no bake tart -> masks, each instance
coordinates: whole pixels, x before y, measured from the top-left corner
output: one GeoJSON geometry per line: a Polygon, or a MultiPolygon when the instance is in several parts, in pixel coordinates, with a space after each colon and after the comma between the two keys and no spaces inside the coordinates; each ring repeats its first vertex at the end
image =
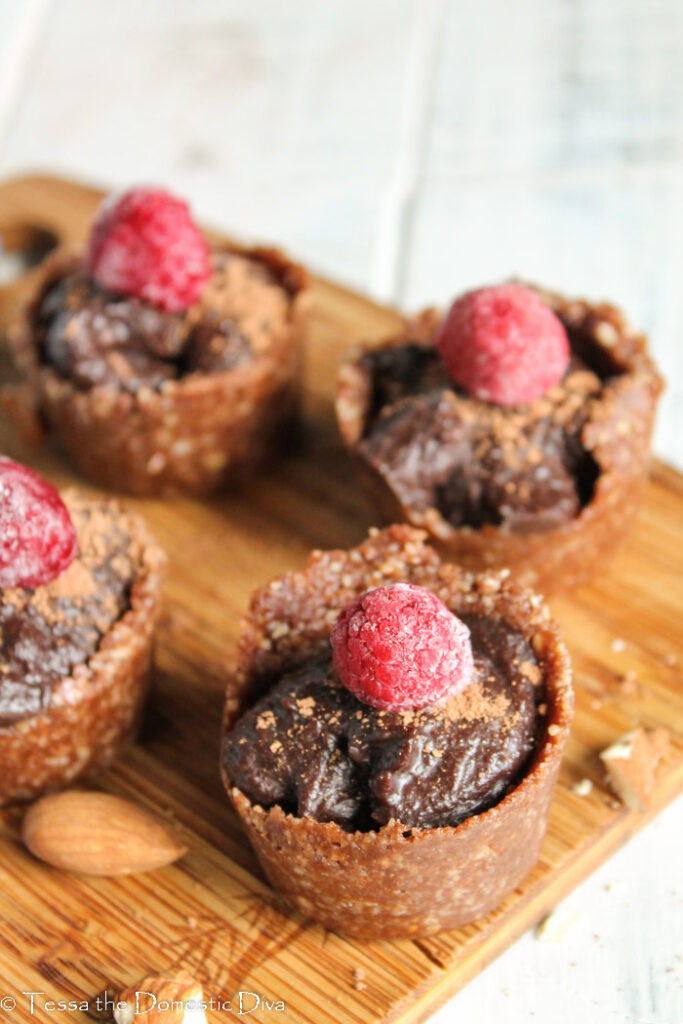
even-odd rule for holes
{"type": "Polygon", "coordinates": [[[31,471],[0,457],[0,804],[36,796],[103,769],[117,756],[136,729],[147,689],[154,629],[159,612],[166,557],[147,532],[142,520],[110,500],[90,500],[70,490],[60,498],[54,488],[31,471]]]}
{"type": "Polygon", "coordinates": [[[655,407],[663,384],[646,350],[646,341],[614,306],[575,300],[515,283],[468,293],[454,303],[447,316],[428,309],[393,336],[377,344],[361,344],[350,353],[340,371],[336,407],[341,434],[382,517],[387,521],[404,520],[425,529],[446,553],[468,568],[509,567],[521,582],[548,592],[588,581],[601,560],[611,554],[635,515],[646,478],[655,407]]]}
{"type": "Polygon", "coordinates": [[[400,524],[373,534],[356,549],[314,553],[303,572],[286,574],[255,593],[240,637],[238,682],[227,691],[221,765],[224,782],[268,879],[294,909],[334,930],[364,938],[417,936],[464,924],[488,913],[526,876],[538,857],[573,706],[568,654],[542,599],[512,583],[507,572],[474,575],[441,561],[421,531],[400,524]]]}
{"type": "Polygon", "coordinates": [[[140,495],[206,494],[244,475],[286,439],[297,409],[302,325],[308,292],[306,272],[276,250],[223,245],[211,248],[193,223],[184,203],[157,189],[135,189],[101,207],[86,247],[60,249],[49,257],[37,277],[33,292],[11,333],[12,351],[24,384],[9,395],[8,404],[19,422],[27,422],[27,411],[55,437],[86,477],[105,487],[140,495]]]}

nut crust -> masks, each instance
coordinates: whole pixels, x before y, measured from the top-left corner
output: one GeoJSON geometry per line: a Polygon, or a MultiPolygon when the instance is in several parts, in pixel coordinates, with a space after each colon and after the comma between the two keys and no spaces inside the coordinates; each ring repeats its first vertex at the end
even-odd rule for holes
{"type": "MultiPolygon", "coordinates": [[[[385,522],[405,521],[426,530],[442,552],[472,571],[508,567],[520,583],[548,593],[586,583],[600,565],[610,557],[635,518],[648,472],[649,454],[656,404],[664,384],[646,350],[646,338],[632,329],[621,312],[611,305],[570,299],[537,289],[546,303],[573,329],[587,334],[599,360],[618,366],[619,374],[605,383],[601,397],[595,401],[582,433],[582,444],[597,462],[599,475],[592,498],[576,518],[548,532],[520,534],[489,523],[477,529],[452,526],[435,507],[423,511],[404,505],[378,472],[359,454],[357,445],[366,430],[371,398],[371,380],[361,362],[363,354],[378,345],[359,345],[350,351],[340,371],[336,401],[336,414],[341,435],[355,462],[367,491],[385,522]]],[[[430,308],[411,321],[396,335],[379,343],[379,347],[392,348],[410,340],[430,349],[442,315],[430,308]]]]}
{"type": "Polygon", "coordinates": [[[528,874],[538,857],[546,827],[550,803],[573,712],[570,662],[564,643],[541,598],[517,587],[506,572],[474,576],[451,564],[441,563],[435,551],[424,544],[425,533],[401,524],[373,534],[356,549],[313,553],[303,573],[289,573],[254,593],[241,636],[237,686],[228,690],[224,730],[228,730],[242,707],[285,671],[305,660],[326,641],[338,609],[369,588],[403,579],[431,589],[456,613],[469,612],[497,616],[530,638],[543,671],[548,709],[531,767],[521,782],[493,808],[454,827],[411,829],[393,820],[377,832],[347,833],[339,825],[286,815],[279,806],[266,810],[253,803],[223,775],[223,780],[267,877],[294,909],[333,930],[362,938],[388,938],[426,935],[473,921],[491,911],[528,874]]]}
{"type": "Polygon", "coordinates": [[[266,265],[292,297],[286,330],[272,333],[269,346],[243,365],[213,373],[197,372],[162,384],[158,391],[143,387],[134,395],[106,385],[83,391],[41,361],[32,327],[36,306],[46,286],[82,262],[82,249],[63,248],[50,255],[35,278],[33,290],[9,333],[10,346],[23,383],[8,393],[6,406],[23,432],[40,421],[54,435],[85,477],[103,487],[142,496],[165,496],[174,494],[205,495],[241,478],[273,451],[274,440],[288,433],[286,426],[293,423],[298,409],[302,327],[310,297],[307,273],[275,249],[222,246],[224,250],[245,255],[266,265]]]}
{"type": "Polygon", "coordinates": [[[32,799],[94,774],[108,767],[136,733],[147,691],[152,657],[153,635],[161,607],[161,594],[165,573],[166,555],[149,534],[142,520],[135,516],[133,522],[143,542],[141,569],[131,588],[129,608],[104,636],[99,648],[89,661],[76,666],[71,675],[61,680],[53,690],[50,706],[39,714],[0,728],[0,806],[12,801],[32,799]]]}

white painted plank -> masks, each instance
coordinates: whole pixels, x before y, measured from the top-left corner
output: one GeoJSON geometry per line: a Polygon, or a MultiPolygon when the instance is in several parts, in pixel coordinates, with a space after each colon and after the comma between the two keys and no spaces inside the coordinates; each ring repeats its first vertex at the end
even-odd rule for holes
{"type": "Polygon", "coordinates": [[[398,142],[393,168],[384,189],[377,232],[377,243],[374,273],[367,290],[381,300],[390,301],[394,299],[404,263],[403,256],[407,223],[420,185],[423,149],[428,140],[429,108],[432,101],[439,43],[445,17],[445,0],[423,0],[418,6],[403,78],[403,87],[397,111],[399,129],[398,142]]]}
{"type": "Polygon", "coordinates": [[[0,141],[7,130],[20,99],[26,80],[31,59],[40,35],[50,0],[0,0],[0,141]]]}
{"type": "Polygon", "coordinates": [[[683,77],[680,72],[683,49],[683,4],[678,0],[588,0],[578,3],[529,0],[490,0],[477,4],[449,3],[443,33],[430,136],[425,156],[429,174],[442,180],[463,176],[485,178],[590,168],[612,168],[638,162],[654,163],[683,158],[683,77]]]}
{"type": "Polygon", "coordinates": [[[246,236],[280,241],[302,257],[362,287],[372,278],[376,227],[384,183],[392,171],[399,130],[403,70],[410,46],[410,32],[418,7],[415,0],[339,0],[326,4],[305,0],[291,4],[209,0],[194,3],[126,0],[112,4],[61,0],[52,9],[41,53],[25,90],[18,115],[1,151],[0,173],[42,167],[118,186],[141,180],[160,180],[190,197],[202,217],[246,236]]]}

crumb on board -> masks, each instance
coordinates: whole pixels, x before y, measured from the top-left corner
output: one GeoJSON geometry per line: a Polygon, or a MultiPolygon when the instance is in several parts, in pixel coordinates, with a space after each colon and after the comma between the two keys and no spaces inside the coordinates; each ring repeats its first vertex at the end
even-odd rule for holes
{"type": "Polygon", "coordinates": [[[622,653],[626,648],[626,643],[624,639],[619,637],[617,637],[612,640],[611,646],[611,650],[615,653],[622,653]]]}
{"type": "Polygon", "coordinates": [[[572,792],[576,795],[582,797],[588,796],[591,792],[593,787],[593,784],[591,780],[587,778],[583,778],[576,782],[572,787],[572,792]]]}
{"type": "Polygon", "coordinates": [[[366,979],[366,971],[361,967],[354,967],[352,974],[352,986],[357,991],[364,991],[367,987],[365,979],[366,979]]]}
{"type": "Polygon", "coordinates": [[[563,943],[569,932],[579,920],[579,914],[560,909],[553,911],[542,920],[535,930],[535,938],[539,941],[558,944],[563,943]]]}
{"type": "Polygon", "coordinates": [[[638,684],[638,678],[637,673],[633,670],[629,670],[619,679],[619,688],[622,695],[627,696],[637,696],[640,692],[640,688],[638,684]]]}
{"type": "Polygon", "coordinates": [[[606,768],[609,783],[619,798],[629,809],[642,812],[648,808],[655,781],[655,774],[658,763],[668,755],[669,735],[666,729],[646,730],[640,726],[621,737],[599,754],[606,768]]]}

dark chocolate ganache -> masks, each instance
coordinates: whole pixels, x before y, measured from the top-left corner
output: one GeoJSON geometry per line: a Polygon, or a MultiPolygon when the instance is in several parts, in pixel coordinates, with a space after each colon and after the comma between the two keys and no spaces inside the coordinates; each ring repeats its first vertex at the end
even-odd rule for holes
{"type": "Polygon", "coordinates": [[[537,742],[539,703],[543,699],[542,674],[530,643],[520,634],[499,621],[469,615],[463,619],[470,628],[475,664],[474,681],[461,693],[418,711],[382,712],[359,701],[337,680],[328,651],[288,674],[242,716],[224,740],[222,759],[228,779],[254,802],[267,808],[277,805],[294,814],[323,822],[333,821],[350,830],[377,828],[393,818],[411,829],[454,825],[498,802],[522,777],[537,742]]]}
{"type": "Polygon", "coordinates": [[[127,514],[107,501],[90,501],[68,493],[64,497],[78,536],[79,553],[67,570],[49,584],[33,589],[17,588],[0,590],[0,727],[34,715],[50,705],[54,686],[77,666],[84,663],[96,652],[104,635],[128,608],[131,586],[139,571],[142,552],[133,524],[127,514]]]}
{"type": "Polygon", "coordinates": [[[520,407],[497,406],[471,397],[453,385],[434,348],[409,342],[365,353],[362,360],[371,378],[372,399],[364,435],[358,445],[359,452],[376,470],[405,507],[421,512],[434,507],[453,527],[477,527],[490,523],[520,533],[551,530],[574,518],[592,497],[598,466],[581,444],[581,430],[602,387],[600,377],[575,355],[563,379],[544,396],[520,407]]]}
{"type": "Polygon", "coordinates": [[[142,387],[157,389],[165,382],[196,372],[210,373],[228,370],[256,356],[286,323],[291,297],[264,263],[235,253],[215,252],[212,257],[213,272],[197,303],[181,315],[162,311],[140,300],[111,293],[100,288],[79,266],[48,286],[36,308],[34,322],[43,361],[83,391],[102,384],[135,393],[142,387]]]}

